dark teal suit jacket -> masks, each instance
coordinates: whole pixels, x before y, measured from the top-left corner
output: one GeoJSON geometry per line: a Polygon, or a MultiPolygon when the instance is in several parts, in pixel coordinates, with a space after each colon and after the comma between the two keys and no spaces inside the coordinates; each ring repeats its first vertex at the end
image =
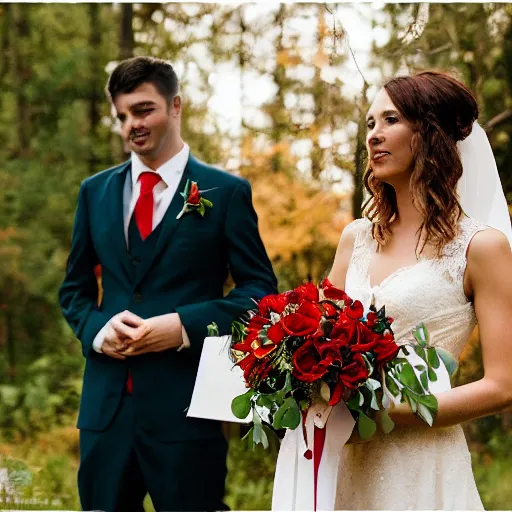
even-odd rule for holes
{"type": "Polygon", "coordinates": [[[122,397],[128,370],[132,372],[134,389],[133,396],[137,423],[156,439],[167,442],[202,438],[219,435],[220,425],[213,421],[186,418],[186,409],[190,402],[199,360],[208,324],[216,322],[222,335],[229,333],[231,322],[245,311],[255,306],[253,300],[276,291],[276,279],[258,231],[256,214],[252,205],[251,188],[247,181],[206,165],[190,156],[178,189],[164,217],[154,253],[135,273],[125,241],[123,223],[123,188],[126,176],[131,168],[130,161],[84,180],[80,189],[66,276],[60,290],[59,297],[64,316],[81,342],[86,362],[78,428],[100,431],[106,429],[112,420],[122,397]],[[191,341],[191,348],[180,352],[173,350],[136,356],[121,361],[96,352],[91,346],[96,334],[113,316],[126,309],[143,318],[174,312],[178,313],[191,341]],[[187,179],[198,182],[200,190],[214,189],[204,194],[213,204],[203,219],[195,212],[186,213],[179,221],[175,218],[184,205],[181,194],[187,179]],[[93,269],[99,262],[102,266],[103,297],[101,307],[97,306],[98,289],[93,269]],[[224,298],[223,287],[229,271],[237,286],[224,298]]]}

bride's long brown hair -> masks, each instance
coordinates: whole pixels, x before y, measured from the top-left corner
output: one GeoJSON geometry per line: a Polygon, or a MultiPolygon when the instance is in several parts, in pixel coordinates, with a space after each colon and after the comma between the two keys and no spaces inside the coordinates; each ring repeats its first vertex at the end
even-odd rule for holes
{"type": "MultiPolygon", "coordinates": [[[[473,122],[478,118],[478,107],[475,97],[463,83],[444,73],[433,71],[424,71],[412,76],[403,76],[391,79],[383,86],[397,110],[411,123],[414,132],[411,145],[414,150],[414,165],[410,181],[410,190],[413,203],[424,218],[418,233],[425,235],[421,250],[428,244],[433,246],[440,255],[445,244],[456,237],[458,224],[462,211],[456,192],[457,183],[462,175],[462,166],[456,143],[471,134],[473,122]]],[[[386,244],[391,234],[390,224],[397,213],[397,206],[394,188],[375,177],[369,160],[364,177],[364,184],[370,196],[363,206],[365,214],[373,223],[373,236],[381,246],[386,244]]]]}

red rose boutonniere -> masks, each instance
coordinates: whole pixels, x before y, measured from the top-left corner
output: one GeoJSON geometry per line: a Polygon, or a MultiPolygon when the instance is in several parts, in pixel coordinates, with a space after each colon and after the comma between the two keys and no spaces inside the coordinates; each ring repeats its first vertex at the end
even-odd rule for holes
{"type": "Polygon", "coordinates": [[[193,211],[197,211],[203,218],[206,212],[206,208],[213,208],[213,203],[203,197],[200,194],[208,191],[200,191],[198,187],[198,182],[187,180],[184,191],[180,193],[185,200],[183,208],[177,216],[176,219],[180,219],[184,214],[193,211]]]}

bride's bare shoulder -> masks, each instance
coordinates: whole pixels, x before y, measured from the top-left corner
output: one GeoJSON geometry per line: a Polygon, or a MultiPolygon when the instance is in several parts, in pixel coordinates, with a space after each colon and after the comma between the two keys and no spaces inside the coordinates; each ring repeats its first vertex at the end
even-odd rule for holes
{"type": "Polygon", "coordinates": [[[363,230],[367,230],[371,225],[370,221],[365,218],[354,220],[343,229],[337,249],[332,268],[329,274],[329,280],[336,286],[343,288],[345,285],[345,279],[356,239],[358,234],[363,230]]]}

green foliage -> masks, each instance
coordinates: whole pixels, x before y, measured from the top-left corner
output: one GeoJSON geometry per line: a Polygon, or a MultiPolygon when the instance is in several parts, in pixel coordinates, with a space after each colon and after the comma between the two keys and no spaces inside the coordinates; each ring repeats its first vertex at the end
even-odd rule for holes
{"type": "Polygon", "coordinates": [[[247,450],[247,443],[239,438],[239,426],[231,425],[232,436],[229,443],[228,466],[228,472],[225,503],[233,510],[270,510],[273,481],[277,452],[275,444],[271,443],[272,450],[265,450],[261,445],[252,450],[247,450]]]}

